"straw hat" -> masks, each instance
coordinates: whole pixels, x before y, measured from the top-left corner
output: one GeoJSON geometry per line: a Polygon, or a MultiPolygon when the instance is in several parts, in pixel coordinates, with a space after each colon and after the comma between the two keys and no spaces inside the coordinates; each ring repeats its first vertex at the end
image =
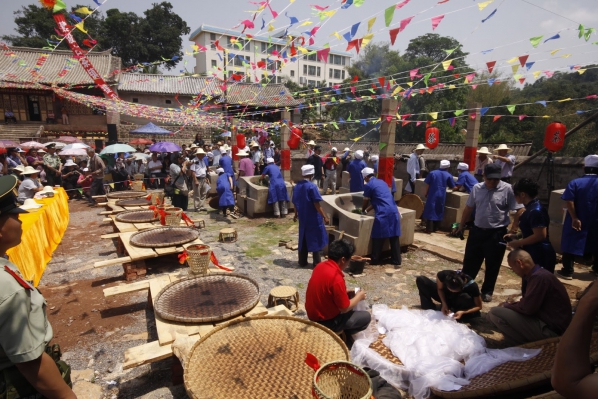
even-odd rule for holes
{"type": "Polygon", "coordinates": [[[311,140],[306,144],[309,145],[314,146],[317,144],[312,140],[311,140]]]}
{"type": "Polygon", "coordinates": [[[238,156],[248,156],[248,154],[243,150],[239,150],[237,154],[235,155],[238,156]]]}
{"type": "Polygon", "coordinates": [[[498,147],[492,151],[497,152],[502,150],[506,150],[510,153],[514,149],[508,148],[506,144],[500,144],[499,147],[498,147]]]}
{"type": "Polygon", "coordinates": [[[25,200],[24,203],[20,208],[25,210],[38,209],[42,207],[42,205],[37,203],[34,199],[30,198],[25,200]]]}
{"type": "Polygon", "coordinates": [[[488,147],[482,147],[476,152],[479,154],[491,155],[492,154],[488,149],[488,147]]]}
{"type": "MultiPolygon", "coordinates": [[[[64,167],[73,166],[77,166],[77,164],[71,159],[69,159],[65,162],[64,167]]],[[[134,159],[134,156],[133,157],[134,159]]]]}
{"type": "Polygon", "coordinates": [[[426,147],[422,144],[418,144],[415,149],[416,150],[425,150],[428,148],[426,147]]]}
{"type": "Polygon", "coordinates": [[[343,152],[347,152],[347,151],[351,152],[352,151],[349,147],[345,147],[343,151],[343,152]]]}
{"type": "Polygon", "coordinates": [[[259,144],[254,141],[252,141],[249,146],[251,148],[255,147],[259,147],[259,144]]]}
{"type": "Polygon", "coordinates": [[[195,155],[206,155],[205,151],[201,148],[197,148],[199,149],[195,152],[195,155]]]}
{"type": "Polygon", "coordinates": [[[228,144],[225,144],[221,146],[220,149],[221,151],[228,152],[230,150],[230,146],[229,148],[228,144]]]}
{"type": "Polygon", "coordinates": [[[25,166],[21,164],[12,169],[18,171],[22,173],[24,171],[25,167],[25,166]]]}
{"type": "Polygon", "coordinates": [[[45,186],[41,192],[44,193],[57,193],[57,191],[56,191],[50,186],[45,186]]]}
{"type": "Polygon", "coordinates": [[[23,175],[28,175],[38,173],[40,172],[36,169],[30,166],[28,166],[24,168],[24,170],[20,173],[23,175]]]}

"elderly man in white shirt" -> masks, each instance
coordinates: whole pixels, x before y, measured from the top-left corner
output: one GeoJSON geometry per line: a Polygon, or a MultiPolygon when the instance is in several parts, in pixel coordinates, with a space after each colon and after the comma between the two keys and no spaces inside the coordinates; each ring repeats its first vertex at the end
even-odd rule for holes
{"type": "Polygon", "coordinates": [[[421,177],[421,172],[426,170],[425,165],[425,161],[421,156],[426,148],[423,144],[418,144],[409,158],[407,165],[407,172],[409,175],[409,181],[405,187],[406,191],[413,193],[415,190],[415,180],[421,177]]]}
{"type": "Polygon", "coordinates": [[[189,168],[192,173],[193,193],[194,208],[195,212],[206,211],[204,204],[207,193],[210,188],[207,178],[209,170],[204,161],[206,154],[202,148],[198,148],[195,154],[195,158],[192,160],[189,168]]]}

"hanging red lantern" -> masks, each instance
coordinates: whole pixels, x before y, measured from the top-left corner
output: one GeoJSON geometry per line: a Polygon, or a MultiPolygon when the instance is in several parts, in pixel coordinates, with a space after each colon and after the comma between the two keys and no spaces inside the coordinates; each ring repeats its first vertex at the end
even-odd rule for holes
{"type": "Polygon", "coordinates": [[[241,134],[237,134],[236,137],[238,147],[242,149],[246,147],[246,140],[245,135],[241,134]]]}
{"type": "Polygon", "coordinates": [[[564,125],[559,122],[554,122],[549,124],[546,130],[544,140],[544,147],[548,150],[552,152],[556,152],[562,149],[565,141],[565,135],[567,130],[565,125],[564,125]]]}
{"type": "Polygon", "coordinates": [[[428,148],[433,149],[437,147],[439,143],[439,135],[440,133],[438,128],[434,127],[431,127],[426,129],[425,136],[425,144],[428,148]]]}
{"type": "Polygon", "coordinates": [[[290,149],[297,149],[299,145],[300,140],[302,136],[303,131],[297,128],[292,128],[291,133],[289,140],[288,139],[287,143],[290,149]]]}

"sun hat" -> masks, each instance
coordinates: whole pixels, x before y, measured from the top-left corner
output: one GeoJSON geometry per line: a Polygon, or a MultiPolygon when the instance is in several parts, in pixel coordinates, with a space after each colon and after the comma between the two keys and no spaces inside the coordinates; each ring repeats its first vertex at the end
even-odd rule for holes
{"type": "Polygon", "coordinates": [[[443,169],[449,168],[450,166],[450,161],[446,160],[441,160],[440,164],[440,168],[443,169]]]}
{"type": "Polygon", "coordinates": [[[217,168],[216,171],[217,175],[218,174],[224,173],[224,169],[222,168],[217,168]]]}
{"type": "Polygon", "coordinates": [[[194,143],[192,143],[189,148],[192,149],[199,147],[194,143]]]}
{"type": "MultiPolygon", "coordinates": [[[[64,165],[65,167],[72,166],[77,166],[77,165],[72,159],[68,159],[64,165]]],[[[134,156],[133,157],[134,159],[134,156]]]]}
{"type": "Polygon", "coordinates": [[[502,170],[501,166],[495,163],[491,163],[493,164],[487,164],[484,169],[484,177],[490,179],[500,179],[501,177],[501,170],[502,170]]]}
{"type": "Polygon", "coordinates": [[[39,148],[35,150],[39,153],[46,153],[46,152],[43,148],[39,148]]]}
{"type": "Polygon", "coordinates": [[[309,145],[314,146],[317,144],[312,140],[311,140],[306,144],[309,145]]]}
{"type": "Polygon", "coordinates": [[[466,163],[460,162],[457,167],[457,170],[466,171],[470,170],[469,169],[469,165],[466,163]]]}
{"type": "Polygon", "coordinates": [[[365,178],[369,176],[374,174],[375,173],[373,168],[365,167],[367,168],[362,169],[362,171],[361,172],[363,177],[365,178]]]}
{"type": "Polygon", "coordinates": [[[54,190],[53,187],[49,186],[45,186],[41,192],[44,193],[56,193],[58,192],[54,190]]]}
{"type": "Polygon", "coordinates": [[[301,167],[302,175],[303,176],[313,175],[315,172],[315,168],[313,165],[307,164],[309,165],[304,165],[301,167]]]}
{"type": "Polygon", "coordinates": [[[488,147],[484,147],[486,146],[482,147],[476,152],[479,154],[491,155],[492,154],[488,149],[488,147]]]}
{"type": "Polygon", "coordinates": [[[589,155],[584,158],[584,166],[587,167],[598,167],[598,155],[589,155]]]}
{"type": "Polygon", "coordinates": [[[425,150],[428,148],[426,147],[422,144],[418,144],[415,148],[415,150],[425,150]]]}
{"type": "Polygon", "coordinates": [[[250,148],[257,147],[259,147],[259,144],[255,142],[251,142],[250,144],[250,148]]]}
{"type": "Polygon", "coordinates": [[[201,148],[199,148],[195,153],[195,155],[206,155],[205,151],[201,148]]]}
{"type": "Polygon", "coordinates": [[[358,150],[356,151],[355,152],[355,158],[360,159],[362,159],[364,154],[362,150],[358,150]]]}
{"type": "Polygon", "coordinates": [[[274,159],[272,157],[268,157],[266,160],[266,163],[274,163],[274,159]]]}
{"type": "Polygon", "coordinates": [[[371,161],[374,162],[379,160],[379,156],[377,155],[371,155],[370,158],[371,161]]]}
{"type": "Polygon", "coordinates": [[[228,152],[230,150],[230,146],[229,148],[228,144],[225,144],[220,147],[221,151],[228,152]]]}
{"type": "Polygon", "coordinates": [[[22,173],[24,171],[25,167],[25,166],[21,164],[19,165],[18,165],[14,168],[12,169],[15,170],[16,170],[22,173]]]}
{"type": "Polygon", "coordinates": [[[25,210],[38,209],[42,207],[42,205],[37,203],[34,199],[30,198],[25,200],[24,203],[20,208],[25,210]]]}
{"type": "Polygon", "coordinates": [[[250,154],[248,154],[243,150],[239,150],[237,154],[235,155],[238,156],[247,156],[250,154]]]}
{"type": "Polygon", "coordinates": [[[343,152],[347,152],[347,151],[351,152],[352,151],[349,147],[345,147],[343,151],[343,152]]]}
{"type": "Polygon", "coordinates": [[[508,148],[506,144],[500,144],[497,148],[492,151],[497,152],[503,150],[507,150],[509,153],[512,152],[513,149],[512,148],[508,148]]]}
{"type": "Polygon", "coordinates": [[[19,147],[17,147],[16,150],[17,152],[22,153],[26,153],[26,151],[19,147]]]}
{"type": "Polygon", "coordinates": [[[30,166],[28,166],[24,168],[24,170],[20,173],[23,175],[28,175],[32,174],[39,173],[39,170],[36,169],[30,166]]]}

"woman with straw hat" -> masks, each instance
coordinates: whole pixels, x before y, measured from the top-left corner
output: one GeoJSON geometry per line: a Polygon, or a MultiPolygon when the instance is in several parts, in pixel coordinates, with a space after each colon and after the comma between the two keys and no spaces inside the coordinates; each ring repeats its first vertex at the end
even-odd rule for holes
{"type": "Polygon", "coordinates": [[[43,190],[43,187],[39,181],[38,176],[39,171],[31,166],[26,166],[21,174],[24,178],[19,187],[17,200],[22,203],[27,199],[33,198],[36,193],[43,190]]]}
{"type": "Polygon", "coordinates": [[[481,147],[477,152],[476,162],[475,167],[475,177],[478,182],[483,182],[483,173],[484,169],[487,164],[493,163],[493,160],[487,155],[493,155],[488,149],[488,147],[481,147]]]}
{"type": "Polygon", "coordinates": [[[501,180],[505,182],[510,184],[516,159],[515,156],[508,154],[513,151],[510,147],[509,149],[506,144],[501,144],[493,151],[498,153],[498,155],[493,155],[494,164],[495,163],[501,166],[501,180]]]}

